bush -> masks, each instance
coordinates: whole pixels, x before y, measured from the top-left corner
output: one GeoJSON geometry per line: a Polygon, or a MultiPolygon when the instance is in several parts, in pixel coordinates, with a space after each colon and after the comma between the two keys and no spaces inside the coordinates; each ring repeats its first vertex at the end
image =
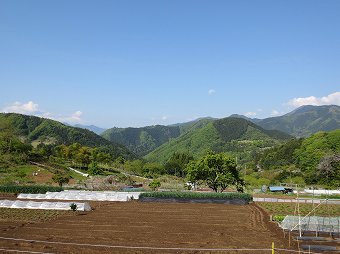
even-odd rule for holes
{"type": "Polygon", "coordinates": [[[149,183],[149,187],[154,191],[160,187],[161,185],[160,181],[158,180],[154,180],[149,183]]]}
{"type": "Polygon", "coordinates": [[[71,202],[70,207],[72,211],[76,211],[77,209],[77,204],[76,203],[72,203],[71,202]]]}
{"type": "Polygon", "coordinates": [[[284,215],[277,215],[273,216],[273,221],[275,221],[281,223],[284,219],[286,216],[284,215]]]}
{"type": "Polygon", "coordinates": [[[13,185],[3,185],[1,186],[0,187],[0,192],[13,193],[22,193],[43,194],[47,192],[58,192],[63,191],[63,188],[59,187],[52,186],[36,185],[27,186],[13,185]]]}

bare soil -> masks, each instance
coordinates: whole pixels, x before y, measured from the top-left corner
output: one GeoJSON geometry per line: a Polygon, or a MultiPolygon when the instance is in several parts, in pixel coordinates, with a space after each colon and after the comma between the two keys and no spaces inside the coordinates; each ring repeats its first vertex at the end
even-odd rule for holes
{"type": "MultiPolygon", "coordinates": [[[[191,248],[200,249],[231,248],[270,249],[273,241],[277,248],[288,248],[288,239],[283,237],[283,233],[275,223],[269,221],[269,217],[261,208],[254,204],[246,205],[202,204],[174,203],[144,203],[136,201],[130,202],[94,202],[90,205],[96,209],[90,212],[76,213],[71,212],[49,221],[24,223],[18,219],[14,221],[0,220],[0,248],[5,249],[33,251],[48,253],[80,253],[84,254],[93,253],[189,253],[271,253],[271,251],[227,251],[172,249],[168,250],[163,248],[191,248]],[[63,242],[67,244],[26,241],[15,241],[11,239],[4,239],[2,237],[22,239],[41,240],[51,242],[63,242]],[[137,248],[133,249],[129,247],[146,247],[143,249],[137,248]],[[154,247],[159,249],[148,249],[154,247]]],[[[277,251],[274,253],[288,253],[277,251]]],[[[290,248],[296,250],[296,246],[290,248]]]]}

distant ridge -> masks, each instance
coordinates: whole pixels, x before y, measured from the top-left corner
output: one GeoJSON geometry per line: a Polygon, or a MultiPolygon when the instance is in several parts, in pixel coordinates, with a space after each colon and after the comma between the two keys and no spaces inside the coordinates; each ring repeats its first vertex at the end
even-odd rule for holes
{"type": "Polygon", "coordinates": [[[257,124],[266,129],[274,129],[282,131],[290,134],[297,137],[307,137],[319,131],[329,131],[333,130],[340,129],[340,106],[333,105],[319,106],[315,106],[307,105],[296,109],[293,111],[282,116],[267,118],[256,122],[257,124]]]}
{"type": "Polygon", "coordinates": [[[99,135],[105,131],[106,129],[93,125],[87,125],[77,124],[73,126],[76,127],[86,129],[92,131],[97,134],[99,135]]]}
{"type": "MultiPolygon", "coordinates": [[[[250,118],[243,115],[234,114],[229,117],[233,118],[240,118],[252,122],[265,130],[280,131],[296,137],[307,137],[319,131],[326,131],[340,129],[340,107],[332,105],[330,106],[303,106],[285,115],[276,117],[272,117],[264,119],[250,118]]],[[[146,155],[166,143],[190,131],[204,127],[210,123],[220,120],[212,117],[204,117],[192,121],[165,126],[161,125],[150,126],[138,128],[112,128],[105,131],[100,135],[108,140],[122,144],[135,153],[141,156],[146,155]]],[[[212,142],[207,139],[206,142],[212,142]]]]}
{"type": "Polygon", "coordinates": [[[168,126],[156,125],[154,126],[150,126],[139,128],[112,128],[105,131],[101,134],[102,137],[108,140],[113,142],[122,144],[128,148],[131,151],[141,156],[145,155],[171,139],[178,137],[181,133],[179,126],[168,126]]]}

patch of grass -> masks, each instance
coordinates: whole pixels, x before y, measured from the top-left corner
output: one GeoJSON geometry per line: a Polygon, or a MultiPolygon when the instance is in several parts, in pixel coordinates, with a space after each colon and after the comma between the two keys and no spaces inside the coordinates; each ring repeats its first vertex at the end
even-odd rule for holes
{"type": "MultiPolygon", "coordinates": [[[[257,204],[263,208],[270,214],[274,216],[281,215],[297,215],[297,211],[295,214],[296,207],[296,203],[278,203],[260,202],[255,203],[257,204]]],[[[314,216],[340,216],[340,205],[330,204],[322,204],[317,208],[315,209],[315,213],[313,212],[309,215],[314,216]]],[[[300,204],[300,214],[303,216],[307,215],[313,209],[313,205],[311,204],[300,204]]],[[[316,206],[315,204],[314,207],[316,206]]]]}
{"type": "Polygon", "coordinates": [[[26,176],[30,176],[39,169],[35,166],[31,165],[18,165],[20,166],[15,166],[7,168],[1,168],[0,171],[0,184],[19,183],[27,183],[31,180],[26,176]]]}
{"type": "Polygon", "coordinates": [[[63,190],[63,188],[54,186],[38,185],[26,185],[28,186],[22,185],[0,185],[0,192],[9,193],[31,193],[33,194],[40,193],[42,194],[48,192],[59,192],[63,190]]]}

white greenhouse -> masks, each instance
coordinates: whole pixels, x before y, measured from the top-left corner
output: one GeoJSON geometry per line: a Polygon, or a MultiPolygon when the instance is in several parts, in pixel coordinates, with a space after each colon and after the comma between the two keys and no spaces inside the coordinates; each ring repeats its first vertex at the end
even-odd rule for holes
{"type": "MultiPolygon", "coordinates": [[[[10,200],[0,200],[0,207],[3,208],[11,208],[32,209],[36,209],[55,210],[72,210],[71,207],[72,202],[44,202],[30,201],[10,200]]],[[[90,206],[87,202],[85,203],[80,203],[76,202],[77,207],[76,211],[91,211],[91,207],[90,206]]]]}
{"type": "Polygon", "coordinates": [[[294,216],[287,215],[284,219],[280,224],[281,228],[288,230],[299,230],[299,227],[303,232],[306,231],[323,232],[340,233],[340,217],[330,217],[310,216],[302,217],[294,216]]]}
{"type": "Polygon", "coordinates": [[[104,191],[87,191],[69,190],[59,192],[48,192],[45,194],[19,194],[17,198],[20,199],[32,199],[55,200],[70,200],[77,201],[75,200],[97,201],[128,201],[134,199],[139,199],[140,192],[126,192],[104,191]]]}

